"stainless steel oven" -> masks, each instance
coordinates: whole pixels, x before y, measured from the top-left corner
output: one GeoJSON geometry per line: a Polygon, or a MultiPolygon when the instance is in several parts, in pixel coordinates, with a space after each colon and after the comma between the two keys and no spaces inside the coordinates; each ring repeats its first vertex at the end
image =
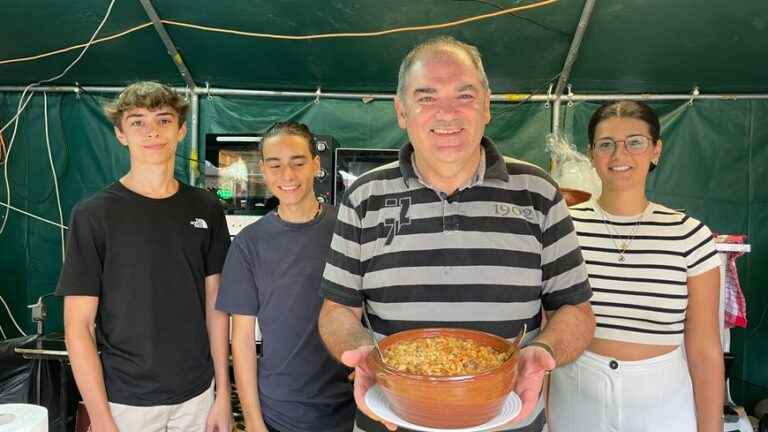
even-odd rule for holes
{"type": "Polygon", "coordinates": [[[344,193],[359,176],[373,169],[398,160],[399,149],[393,149],[344,148],[337,148],[335,158],[335,204],[337,205],[341,202],[344,193]]]}
{"type": "MultiPolygon", "coordinates": [[[[205,163],[205,188],[216,192],[227,214],[236,215],[262,215],[276,207],[277,202],[266,186],[259,165],[261,158],[261,134],[206,134],[205,163]]],[[[333,163],[336,140],[330,135],[313,135],[313,144],[321,161],[321,169],[315,180],[315,190],[321,202],[334,203],[333,163]]]]}

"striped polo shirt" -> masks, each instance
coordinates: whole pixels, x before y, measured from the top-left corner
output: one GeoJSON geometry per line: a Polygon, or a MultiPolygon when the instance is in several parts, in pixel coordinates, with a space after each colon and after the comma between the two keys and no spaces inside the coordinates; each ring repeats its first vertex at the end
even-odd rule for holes
{"type": "MultiPolygon", "coordinates": [[[[590,300],[591,293],[583,260],[567,207],[554,182],[538,167],[521,161],[503,157],[489,139],[483,138],[484,159],[471,183],[449,195],[432,188],[421,179],[413,163],[413,147],[409,144],[401,149],[398,161],[366,173],[351,186],[342,200],[322,282],[321,294],[327,299],[350,307],[361,307],[365,301],[373,329],[380,336],[410,329],[430,327],[454,327],[481,330],[507,338],[514,338],[525,323],[532,338],[541,326],[541,308],[550,311],[565,305],[577,304],[590,300]]],[[[530,430],[538,430],[544,419],[538,414],[530,430]]],[[[374,431],[372,425],[359,422],[358,426],[374,431]]]]}
{"type": "Polygon", "coordinates": [[[587,266],[590,282],[594,295],[591,302],[597,323],[595,337],[605,339],[636,343],[663,345],[679,345],[683,343],[688,297],[687,279],[719,266],[720,262],[710,230],[701,222],[680,212],[669,209],[657,203],[650,203],[641,216],[618,216],[609,214],[593,200],[570,208],[587,266]]]}

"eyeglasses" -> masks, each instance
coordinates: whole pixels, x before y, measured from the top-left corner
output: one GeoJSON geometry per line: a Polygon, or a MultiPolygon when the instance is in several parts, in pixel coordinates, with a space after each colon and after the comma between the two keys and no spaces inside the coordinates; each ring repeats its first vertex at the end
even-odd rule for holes
{"type": "Polygon", "coordinates": [[[652,142],[652,138],[642,135],[632,135],[623,140],[615,140],[611,138],[603,138],[596,140],[593,144],[593,151],[600,156],[605,156],[612,155],[617,151],[619,142],[623,142],[626,151],[631,154],[640,154],[646,151],[652,142]]]}

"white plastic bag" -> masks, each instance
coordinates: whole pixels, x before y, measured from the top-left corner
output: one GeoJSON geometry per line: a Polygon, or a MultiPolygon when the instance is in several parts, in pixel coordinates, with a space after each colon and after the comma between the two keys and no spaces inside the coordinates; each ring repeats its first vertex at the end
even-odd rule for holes
{"type": "Polygon", "coordinates": [[[601,193],[601,182],[596,172],[592,166],[587,156],[579,152],[573,144],[571,144],[565,136],[553,134],[547,134],[546,139],[547,149],[551,154],[553,164],[552,177],[557,182],[561,189],[581,191],[589,193],[594,200],[599,197],[601,193]]]}

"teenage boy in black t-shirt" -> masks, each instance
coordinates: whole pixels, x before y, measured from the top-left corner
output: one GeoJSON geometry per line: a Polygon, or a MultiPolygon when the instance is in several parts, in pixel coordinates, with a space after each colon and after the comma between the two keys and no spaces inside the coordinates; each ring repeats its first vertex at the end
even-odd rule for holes
{"type": "Polygon", "coordinates": [[[65,261],[56,293],[64,297],[64,318],[66,341],[74,375],[90,416],[93,431],[151,432],[168,430],[229,432],[232,426],[227,365],[228,317],[213,308],[219,286],[219,277],[229,244],[229,237],[222,209],[215,196],[174,179],[174,163],[177,145],[186,134],[185,115],[187,103],[170,88],[154,82],[139,82],[128,87],[105,110],[114,125],[117,138],[130,152],[129,172],[113,184],[78,204],[73,211],[65,261]]]}

